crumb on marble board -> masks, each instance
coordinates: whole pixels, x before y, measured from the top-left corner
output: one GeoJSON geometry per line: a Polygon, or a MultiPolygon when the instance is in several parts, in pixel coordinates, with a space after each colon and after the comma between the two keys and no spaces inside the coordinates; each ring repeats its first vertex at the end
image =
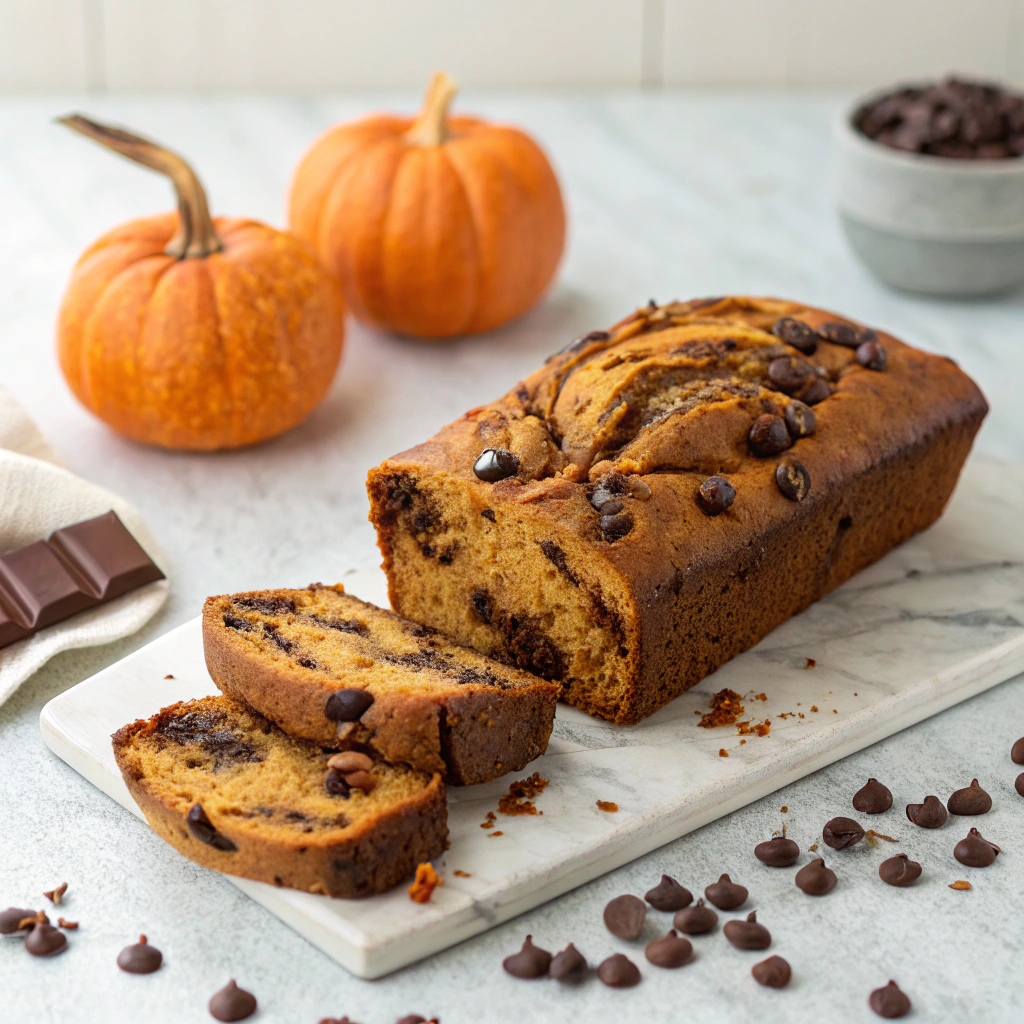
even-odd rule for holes
{"type": "Polygon", "coordinates": [[[543,814],[543,811],[538,811],[532,799],[541,794],[549,784],[549,780],[543,778],[536,772],[524,779],[514,781],[509,785],[508,792],[500,797],[498,804],[498,813],[509,816],[543,814]]]}
{"type": "Polygon", "coordinates": [[[597,800],[596,805],[600,811],[608,813],[616,813],[619,809],[617,803],[611,801],[597,800]]]}
{"type": "Polygon", "coordinates": [[[455,869],[453,873],[456,877],[465,878],[469,878],[473,875],[460,869],[455,869]]]}
{"type": "Polygon", "coordinates": [[[483,829],[489,829],[494,827],[496,816],[494,811],[488,811],[484,821],[479,826],[483,829]]]}
{"type": "Polygon", "coordinates": [[[714,694],[710,702],[711,711],[702,715],[701,720],[697,723],[699,727],[706,728],[735,724],[745,710],[740,695],[731,689],[726,688],[714,694]]]}
{"type": "Polygon", "coordinates": [[[729,756],[728,751],[721,747],[718,753],[720,757],[727,757],[729,756]]]}
{"type": "Polygon", "coordinates": [[[952,883],[950,883],[948,887],[954,890],[961,891],[971,890],[972,886],[970,882],[966,880],[957,880],[952,883]]]}
{"type": "Polygon", "coordinates": [[[810,669],[816,667],[817,663],[815,659],[806,656],[805,660],[805,664],[804,669],[810,669]]]}
{"type": "Polygon", "coordinates": [[[409,897],[416,903],[424,903],[429,902],[434,891],[438,886],[443,885],[443,880],[428,861],[417,866],[414,879],[408,889],[409,897]]]}

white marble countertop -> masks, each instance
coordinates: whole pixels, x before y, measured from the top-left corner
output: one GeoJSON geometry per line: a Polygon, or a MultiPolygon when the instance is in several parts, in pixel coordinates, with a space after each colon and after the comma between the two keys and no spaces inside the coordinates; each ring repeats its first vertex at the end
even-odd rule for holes
{"type": "MultiPolygon", "coordinates": [[[[209,189],[215,211],[280,220],[290,168],[313,135],[334,120],[414,97],[358,97],[319,99],[49,97],[0,101],[0,205],[5,241],[0,258],[0,379],[28,407],[69,467],[135,502],[168,554],[173,571],[171,600],[143,633],[122,643],[57,657],[0,710],[0,905],[36,905],[40,891],[68,879],[67,915],[83,922],[67,953],[52,961],[29,958],[12,942],[0,942],[0,1020],[204,1022],[206,998],[232,975],[261,999],[258,1020],[299,1022],[346,1014],[361,1024],[389,1024],[404,1013],[438,1014],[445,1024],[476,1021],[555,1022],[571,1016],[628,1021],[869,1020],[867,993],[893,976],[909,991],[920,1019],[1012,1020],[1021,1010],[1020,866],[1014,851],[1024,847],[1024,802],[1013,793],[1009,746],[1024,730],[1024,680],[1019,678],[817,774],[459,947],[375,983],[356,980],[215,874],[191,866],[44,748],[36,720],[45,700],[195,614],[207,593],[335,578],[374,559],[362,485],[366,468],[504,388],[571,337],[611,321],[643,300],[733,292],[793,296],[852,315],[955,359],[980,382],[993,407],[978,444],[986,454],[1024,462],[1019,335],[1024,294],[969,304],[912,298],[885,290],[853,259],[833,215],[829,166],[830,123],[845,95],[627,93],[474,97],[465,104],[525,125],[547,145],[565,184],[571,219],[570,247],[558,284],[540,309],[491,337],[434,346],[382,337],[352,324],[341,371],[325,404],[299,429],[256,450],[213,456],[172,455],[123,443],[78,407],[60,378],[53,348],[54,315],[73,260],[95,236],[125,219],[170,207],[167,185],[50,124],[51,117],[75,108],[131,126],[191,156],[209,189]],[[786,872],[769,872],[749,852],[785,816],[792,834],[806,847],[870,773],[888,782],[899,805],[982,778],[997,806],[980,824],[1006,850],[992,870],[967,873],[948,857],[964,823],[912,838],[927,875],[910,891],[885,888],[873,874],[878,851],[851,851],[843,885],[821,902],[799,897],[786,872]],[[648,889],[665,870],[696,892],[726,870],[748,885],[796,977],[784,993],[757,988],[747,974],[757,955],[733,951],[719,935],[697,942],[698,960],[677,972],[659,972],[605,930],[600,913],[609,896],[648,889]],[[499,966],[527,932],[552,951],[572,940],[593,961],[629,949],[645,974],[636,989],[612,992],[593,980],[576,991],[512,980],[499,966]],[[142,930],[166,953],[166,968],[150,978],[124,976],[114,965],[116,952],[142,930]],[[946,883],[969,875],[973,891],[954,894],[946,883]]],[[[909,839],[909,824],[893,810],[875,827],[909,839]]]]}

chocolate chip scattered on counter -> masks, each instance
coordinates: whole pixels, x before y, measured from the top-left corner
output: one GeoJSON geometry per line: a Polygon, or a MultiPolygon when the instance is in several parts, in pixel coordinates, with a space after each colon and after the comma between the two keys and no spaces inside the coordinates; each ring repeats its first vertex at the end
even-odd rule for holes
{"type": "Polygon", "coordinates": [[[863,342],[856,328],[849,324],[840,322],[827,322],[817,327],[817,333],[820,339],[849,348],[857,348],[863,342]]]}
{"type": "Polygon", "coordinates": [[[831,869],[826,867],[822,858],[816,858],[797,872],[794,879],[796,885],[806,894],[814,896],[821,896],[831,891],[837,883],[837,877],[831,869]]]}
{"type": "Polygon", "coordinates": [[[555,955],[550,962],[550,975],[558,981],[564,983],[575,983],[580,981],[584,978],[587,968],[587,961],[571,942],[566,948],[555,955]]]}
{"type": "Polygon", "coordinates": [[[612,899],[605,908],[603,916],[604,922],[609,931],[613,934],[623,939],[634,940],[639,937],[643,929],[646,913],[646,906],[642,900],[635,896],[627,894],[612,899]]]}
{"type": "Polygon", "coordinates": [[[992,865],[1000,851],[998,846],[984,839],[976,828],[971,828],[968,836],[955,845],[954,852],[954,858],[965,866],[978,867],[986,867],[992,865]]]}
{"type": "Polygon", "coordinates": [[[9,935],[27,930],[27,925],[24,929],[19,927],[20,923],[27,918],[33,918],[37,912],[32,910],[10,907],[0,913],[0,935],[9,935]]]}
{"type": "Polygon", "coordinates": [[[914,861],[910,860],[906,854],[900,854],[882,862],[879,866],[878,873],[882,881],[892,886],[903,887],[912,884],[922,873],[921,865],[914,861]]]}
{"type": "Polygon", "coordinates": [[[519,469],[520,461],[518,457],[506,449],[497,449],[489,448],[482,451],[473,465],[473,471],[478,478],[486,482],[496,482],[516,475],[519,469]]]}
{"type": "Polygon", "coordinates": [[[752,452],[759,456],[769,456],[778,454],[790,447],[792,443],[790,434],[782,417],[766,413],[758,417],[751,426],[748,435],[748,443],[752,452]]]}
{"type": "Polygon", "coordinates": [[[775,470],[775,477],[778,489],[788,499],[799,502],[803,500],[809,492],[811,484],[810,476],[805,466],[794,458],[781,461],[775,470]]]}
{"type": "Polygon", "coordinates": [[[59,954],[67,947],[67,938],[62,932],[45,921],[38,921],[34,925],[24,941],[25,948],[32,956],[43,957],[59,954]]]}
{"type": "Polygon", "coordinates": [[[232,840],[218,832],[213,826],[201,805],[197,803],[192,806],[187,815],[186,822],[189,831],[194,838],[216,849],[226,852],[237,851],[237,846],[232,840]]]}
{"type": "Polygon", "coordinates": [[[534,979],[548,975],[553,956],[547,951],[533,945],[532,936],[528,935],[523,944],[520,951],[504,959],[503,964],[505,971],[517,978],[526,979],[534,979]]]}
{"type": "Polygon", "coordinates": [[[251,993],[238,987],[234,979],[230,979],[229,983],[212,996],[208,1005],[209,1012],[217,1021],[230,1022],[246,1019],[257,1010],[257,1000],[251,993]]]}
{"type": "Polygon", "coordinates": [[[764,864],[773,867],[790,867],[799,859],[800,851],[799,845],[792,840],[782,836],[777,836],[756,845],[754,851],[755,857],[764,864]]]}
{"type": "Polygon", "coordinates": [[[60,905],[62,899],[68,888],[68,882],[63,882],[54,889],[42,894],[56,906],[60,905]]]}
{"type": "Polygon", "coordinates": [[[801,400],[809,406],[813,406],[818,404],[831,396],[832,392],[831,388],[827,381],[819,376],[816,380],[812,381],[801,393],[801,400]]]}
{"type": "Polygon", "coordinates": [[[657,966],[669,969],[677,968],[685,964],[691,959],[693,951],[692,944],[686,939],[678,935],[676,929],[672,929],[664,936],[654,940],[648,944],[645,950],[645,955],[648,961],[657,966]]]}
{"type": "Polygon", "coordinates": [[[371,772],[374,766],[373,760],[366,754],[356,751],[343,751],[333,754],[327,761],[328,768],[337,770],[342,773],[360,771],[371,772]]]}
{"type": "Polygon", "coordinates": [[[852,800],[853,807],[862,813],[871,814],[879,814],[891,808],[893,801],[892,795],[889,789],[874,778],[869,778],[868,782],[855,794],[852,800]]]}
{"type": "Polygon", "coordinates": [[[814,367],[802,357],[784,356],[772,360],[768,365],[767,374],[769,382],[780,391],[788,395],[792,395],[799,391],[812,377],[816,376],[814,367]]]}
{"type": "Polygon", "coordinates": [[[906,813],[909,820],[920,827],[932,829],[941,827],[947,821],[947,809],[934,794],[926,797],[922,804],[907,804],[906,813]]]}
{"type": "Polygon", "coordinates": [[[628,512],[621,512],[614,514],[606,514],[601,516],[600,527],[605,539],[611,541],[618,540],[625,536],[632,530],[634,523],[632,515],[628,512]]]}
{"type": "Polygon", "coordinates": [[[698,899],[695,905],[686,908],[676,913],[673,922],[675,929],[689,935],[697,935],[709,933],[717,926],[718,916],[716,912],[705,905],[704,899],[698,899]]]}
{"type": "Polygon", "coordinates": [[[324,711],[326,718],[336,722],[349,722],[358,720],[373,703],[374,699],[373,695],[363,688],[345,688],[333,692],[326,701],[324,711]]]}
{"type": "Polygon", "coordinates": [[[977,779],[973,779],[969,787],[959,789],[952,794],[947,802],[947,808],[950,813],[960,816],[973,816],[987,813],[992,807],[992,797],[980,787],[977,779]]]}
{"type": "Polygon", "coordinates": [[[902,992],[894,981],[890,980],[888,984],[871,992],[868,1002],[871,1009],[879,1016],[890,1019],[902,1017],[909,1013],[911,1006],[910,999],[902,992]]]}
{"type": "Polygon", "coordinates": [[[720,476],[712,476],[703,481],[697,492],[697,502],[702,511],[709,516],[716,516],[727,510],[733,504],[736,493],[735,489],[729,481],[720,476]]]}
{"type": "Polygon", "coordinates": [[[722,910],[733,910],[739,908],[746,902],[748,895],[748,890],[743,886],[733,882],[728,874],[722,874],[717,882],[706,887],[704,891],[705,896],[710,903],[722,910]]]}
{"type": "Polygon", "coordinates": [[[693,896],[689,891],[674,879],[666,874],[663,874],[660,883],[645,894],[645,899],[654,909],[665,912],[676,912],[690,905],[693,901],[693,896]]]}
{"type": "Polygon", "coordinates": [[[784,418],[788,431],[794,440],[813,435],[816,429],[816,415],[808,405],[794,398],[786,407],[784,411],[784,418]]]}
{"type": "Polygon", "coordinates": [[[1021,773],[1016,779],[1014,784],[1016,792],[1021,796],[1024,797],[1024,773],[1021,773]]]}
{"type": "Polygon", "coordinates": [[[865,832],[858,822],[848,817],[838,816],[828,821],[823,828],[822,837],[826,845],[833,849],[840,850],[845,849],[857,844],[864,838],[865,832]]]}
{"type": "Polygon", "coordinates": [[[795,318],[784,317],[777,320],[772,329],[773,334],[783,342],[797,349],[806,355],[812,354],[816,351],[818,340],[817,334],[808,324],[795,318]]]}
{"type": "Polygon", "coordinates": [[[1013,763],[1021,765],[1024,765],[1024,737],[1020,737],[1012,746],[1010,755],[1013,763]]]}
{"type": "Polygon", "coordinates": [[[639,969],[624,954],[616,953],[601,962],[597,970],[597,976],[604,984],[610,987],[633,987],[641,981],[641,975],[639,969]]]}
{"type": "Polygon", "coordinates": [[[885,350],[877,341],[866,341],[856,348],[856,360],[862,366],[870,370],[879,371],[884,370],[887,364],[887,356],[885,350]]]}
{"type": "Polygon", "coordinates": [[[791,969],[789,963],[782,957],[774,955],[752,966],[751,973],[755,980],[762,986],[774,988],[783,988],[788,984],[791,978],[791,969]]]}
{"type": "Polygon", "coordinates": [[[324,784],[326,790],[330,795],[347,798],[350,794],[350,788],[342,773],[335,769],[329,769],[325,775],[324,784]]]}
{"type": "Polygon", "coordinates": [[[750,912],[745,921],[735,920],[728,921],[723,927],[723,931],[728,941],[736,948],[746,950],[762,950],[768,948],[771,943],[771,935],[767,928],[757,922],[756,912],[750,912]]]}
{"type": "Polygon", "coordinates": [[[162,966],[162,953],[149,943],[145,934],[139,936],[139,942],[125,947],[119,953],[116,961],[119,968],[129,973],[138,974],[144,974],[153,973],[162,966]]]}

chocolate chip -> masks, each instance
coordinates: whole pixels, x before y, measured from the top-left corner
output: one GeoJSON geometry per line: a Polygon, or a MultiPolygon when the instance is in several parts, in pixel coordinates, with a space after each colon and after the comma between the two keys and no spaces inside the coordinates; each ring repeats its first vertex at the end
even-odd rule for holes
{"type": "Polygon", "coordinates": [[[250,1016],[257,1010],[257,1000],[251,993],[238,987],[233,978],[227,985],[212,996],[208,1005],[209,1012],[217,1021],[229,1022],[241,1020],[250,1016]]]}
{"type": "Polygon", "coordinates": [[[627,535],[632,529],[634,524],[632,515],[626,511],[617,514],[607,515],[602,515],[600,522],[601,531],[607,541],[614,541],[627,535]]]}
{"type": "Polygon", "coordinates": [[[987,867],[993,863],[1000,851],[999,847],[983,838],[976,828],[971,828],[969,834],[954,847],[954,855],[955,859],[966,866],[979,867],[987,867]]]}
{"type": "Polygon", "coordinates": [[[34,956],[41,957],[56,955],[63,951],[67,945],[67,938],[62,932],[45,921],[37,921],[24,941],[24,945],[27,952],[34,956]]]}
{"type": "Polygon", "coordinates": [[[887,356],[884,348],[878,343],[874,341],[867,341],[858,346],[856,353],[856,360],[862,366],[870,370],[881,371],[885,369],[887,362],[887,356]]]}
{"type": "Polygon", "coordinates": [[[678,935],[675,929],[671,929],[664,937],[654,940],[648,944],[645,950],[645,955],[648,961],[657,966],[670,969],[682,966],[691,959],[693,951],[692,944],[686,939],[678,935]]]}
{"type": "Polygon", "coordinates": [[[638,938],[643,929],[646,912],[646,907],[643,901],[632,895],[627,894],[612,899],[605,908],[603,916],[604,922],[609,931],[621,938],[631,940],[638,938]]]}
{"type": "Polygon", "coordinates": [[[558,981],[571,984],[579,982],[584,978],[587,968],[587,961],[571,942],[566,948],[555,955],[550,962],[550,975],[558,981]]]}
{"type": "Polygon", "coordinates": [[[799,502],[803,500],[809,492],[811,485],[810,473],[802,463],[794,459],[787,459],[780,462],[775,471],[776,484],[780,492],[788,499],[799,502]]]}
{"type": "Polygon", "coordinates": [[[796,885],[807,895],[820,896],[830,892],[835,886],[837,882],[837,877],[833,871],[826,867],[822,858],[816,858],[797,872],[794,879],[796,885]]]}
{"type": "Polygon", "coordinates": [[[777,389],[788,395],[796,394],[815,374],[815,368],[801,357],[783,356],[772,360],[767,366],[767,376],[770,383],[777,389]]]}
{"type": "Polygon", "coordinates": [[[758,844],[754,848],[755,857],[764,864],[774,867],[790,867],[799,859],[800,849],[797,843],[790,839],[780,836],[776,836],[769,840],[758,844]]]}
{"type": "Polygon", "coordinates": [[[864,341],[871,339],[862,338],[856,328],[849,324],[840,322],[827,322],[817,327],[817,333],[820,338],[831,343],[855,349],[864,341]]]}
{"type": "Polygon", "coordinates": [[[909,820],[920,827],[932,829],[941,827],[947,819],[947,812],[945,807],[936,796],[927,796],[922,804],[909,804],[906,808],[906,813],[909,820]]]}
{"type": "Polygon", "coordinates": [[[804,402],[794,399],[786,407],[784,411],[784,418],[788,431],[794,440],[813,435],[816,428],[816,416],[811,408],[804,402]]]}
{"type": "Polygon", "coordinates": [[[890,980],[887,985],[871,992],[868,1002],[871,1009],[879,1016],[891,1019],[905,1016],[911,1010],[911,1002],[894,981],[890,980]]]}
{"type": "Polygon", "coordinates": [[[597,969],[597,976],[604,984],[610,987],[632,987],[640,982],[641,976],[638,969],[624,954],[616,953],[604,960],[597,969]]]}
{"type": "Polygon", "coordinates": [[[676,912],[692,903],[693,897],[689,891],[674,879],[663,873],[660,883],[646,893],[645,899],[654,909],[665,912],[676,912]]]}
{"type": "Polygon", "coordinates": [[[481,511],[480,515],[492,523],[496,523],[496,515],[494,511],[490,508],[486,508],[481,511]]]}
{"type": "Polygon", "coordinates": [[[768,948],[771,943],[771,936],[769,930],[756,921],[756,912],[750,912],[745,921],[735,920],[728,921],[723,928],[726,939],[735,947],[744,950],[762,950],[768,948]]]}
{"type": "Polygon", "coordinates": [[[705,934],[711,931],[717,926],[718,918],[717,912],[706,906],[704,899],[698,899],[696,905],[685,908],[677,913],[673,920],[674,927],[679,931],[689,935],[705,934]]]}
{"type": "Polygon", "coordinates": [[[324,713],[327,718],[336,722],[346,722],[358,720],[373,703],[374,699],[373,695],[365,689],[357,688],[345,688],[333,692],[328,698],[325,704],[324,713]]]}
{"type": "Polygon", "coordinates": [[[921,874],[921,865],[909,859],[906,854],[900,854],[882,862],[879,867],[878,874],[882,881],[894,886],[901,887],[911,885],[921,874]]]}
{"type": "Polygon", "coordinates": [[[815,332],[807,323],[792,317],[781,317],[773,326],[772,333],[783,342],[808,355],[813,354],[817,347],[818,338],[815,332]]]}
{"type": "Polygon", "coordinates": [[[5,935],[15,934],[27,929],[18,927],[20,923],[27,918],[31,918],[35,916],[35,911],[10,907],[0,913],[0,934],[5,935]]]}
{"type": "Polygon", "coordinates": [[[325,775],[324,784],[325,789],[330,795],[347,798],[350,794],[350,788],[342,772],[336,769],[329,769],[325,775]]]}
{"type": "Polygon", "coordinates": [[[138,943],[124,947],[118,955],[116,962],[119,968],[126,972],[136,974],[144,974],[153,973],[162,966],[162,953],[157,949],[149,944],[146,935],[140,935],[138,943]]]}
{"type": "Polygon", "coordinates": [[[748,445],[754,454],[760,456],[769,456],[778,454],[790,447],[792,442],[789,432],[782,417],[766,413],[758,417],[751,426],[748,435],[748,445]]]}
{"type": "Polygon", "coordinates": [[[1024,797],[1024,773],[1021,773],[1016,779],[1014,784],[1016,792],[1021,796],[1024,797]]]}
{"type": "Polygon", "coordinates": [[[486,482],[496,482],[516,475],[519,469],[520,461],[518,457],[506,449],[487,448],[482,451],[473,465],[473,471],[478,478],[486,482]]]}
{"type": "Polygon", "coordinates": [[[552,959],[551,953],[533,945],[532,936],[528,935],[523,944],[520,951],[504,959],[503,966],[506,972],[518,978],[525,979],[532,979],[542,977],[548,974],[552,959]]]}
{"type": "Polygon", "coordinates": [[[830,397],[832,393],[831,388],[826,380],[819,375],[801,392],[801,400],[809,406],[813,406],[830,397]]]}
{"type": "Polygon", "coordinates": [[[774,988],[783,988],[788,984],[791,978],[791,967],[784,958],[774,955],[754,965],[751,972],[755,980],[762,986],[774,988]]]}
{"type": "Polygon", "coordinates": [[[706,887],[704,891],[705,896],[710,903],[722,910],[733,910],[741,907],[748,897],[748,890],[743,886],[733,882],[728,874],[722,874],[718,881],[706,887]]]}
{"type": "Polygon", "coordinates": [[[823,828],[822,836],[824,843],[833,849],[839,850],[847,848],[857,844],[864,838],[865,833],[862,827],[854,820],[847,817],[840,816],[829,820],[823,828]]]}
{"type": "Polygon", "coordinates": [[[702,511],[707,515],[713,517],[718,515],[727,510],[734,502],[736,491],[732,484],[722,476],[712,476],[703,481],[697,492],[697,502],[702,511]]]}
{"type": "Polygon", "coordinates": [[[237,847],[233,841],[216,830],[210,821],[201,805],[197,803],[191,807],[186,817],[186,823],[189,831],[194,838],[216,849],[227,852],[236,851],[237,847]]]}
{"type": "Polygon", "coordinates": [[[1024,765],[1024,737],[1020,737],[1013,745],[1011,749],[1011,759],[1013,763],[1020,765],[1024,765]]]}
{"type": "Polygon", "coordinates": [[[852,800],[853,807],[862,813],[871,814],[879,814],[891,808],[893,800],[890,790],[874,778],[869,778],[868,782],[855,794],[852,800]]]}
{"type": "Polygon", "coordinates": [[[992,800],[989,794],[980,787],[977,779],[973,779],[969,787],[960,789],[954,792],[947,802],[947,808],[950,813],[960,816],[974,816],[986,813],[992,808],[992,800]]]}

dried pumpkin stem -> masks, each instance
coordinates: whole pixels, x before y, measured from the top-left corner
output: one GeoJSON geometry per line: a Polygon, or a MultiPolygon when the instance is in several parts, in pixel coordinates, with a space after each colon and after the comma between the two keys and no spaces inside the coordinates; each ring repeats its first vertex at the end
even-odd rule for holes
{"type": "Polygon", "coordinates": [[[428,85],[421,110],[405,137],[410,144],[421,146],[438,146],[449,138],[448,114],[450,106],[458,90],[458,85],[446,72],[440,71],[433,75],[428,85]]]}
{"type": "Polygon", "coordinates": [[[201,258],[222,250],[223,245],[216,232],[209,209],[205,192],[194,170],[181,156],[149,140],[126,131],[99,123],[81,115],[76,114],[58,118],[59,122],[133,161],[170,177],[176,193],[180,218],[180,228],[165,248],[165,253],[175,259],[201,258]]]}

